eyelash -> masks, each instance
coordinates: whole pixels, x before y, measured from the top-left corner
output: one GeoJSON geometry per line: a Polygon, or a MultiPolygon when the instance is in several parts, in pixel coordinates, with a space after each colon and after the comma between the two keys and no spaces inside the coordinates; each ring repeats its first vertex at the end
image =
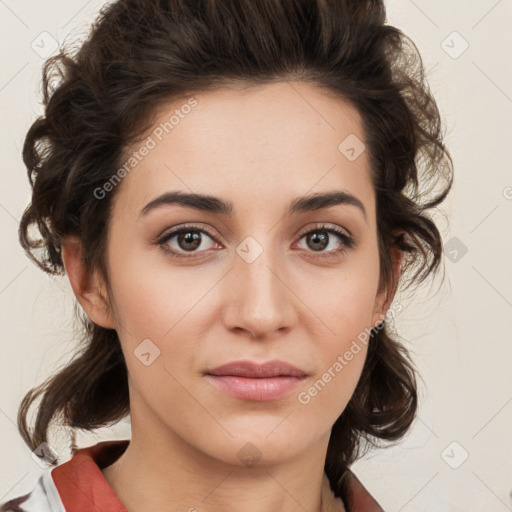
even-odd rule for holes
{"type": "MultiPolygon", "coordinates": [[[[336,235],[342,240],[342,248],[335,250],[325,253],[317,253],[314,258],[325,259],[341,255],[356,246],[356,240],[344,231],[336,227],[328,226],[321,224],[302,233],[299,238],[299,241],[308,234],[322,231],[336,235]]],[[[198,258],[193,251],[190,255],[183,255],[172,249],[166,243],[173,238],[183,233],[194,232],[200,232],[207,235],[216,242],[215,238],[207,229],[192,225],[186,225],[163,235],[158,238],[154,243],[160,246],[162,250],[174,258],[181,259],[185,259],[198,258]]]]}

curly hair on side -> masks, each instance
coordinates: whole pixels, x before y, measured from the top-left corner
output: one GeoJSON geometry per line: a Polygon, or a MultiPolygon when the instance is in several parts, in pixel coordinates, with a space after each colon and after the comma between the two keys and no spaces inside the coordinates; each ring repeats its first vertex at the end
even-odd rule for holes
{"type": "MultiPolygon", "coordinates": [[[[400,285],[419,284],[439,270],[443,253],[442,238],[429,212],[443,202],[453,183],[453,162],[444,144],[440,114],[428,84],[422,60],[414,43],[402,31],[386,23],[386,12],[383,0],[120,0],[104,5],[86,40],[75,51],[67,49],[46,61],[43,72],[43,114],[29,128],[22,152],[32,189],[32,197],[19,226],[20,245],[39,266],[51,275],[64,273],[60,244],[64,236],[78,236],[85,250],[83,257],[88,268],[98,268],[108,283],[105,261],[106,237],[114,191],[100,201],[93,194],[122,164],[125,150],[150,127],[159,106],[190,94],[236,84],[250,86],[282,81],[306,81],[330,91],[354,105],[363,120],[376,198],[381,287],[393,281],[392,250],[401,251],[406,258],[399,277],[400,285]]],[[[116,330],[102,328],[83,317],[84,335],[72,361],[25,396],[18,411],[18,426],[23,439],[32,450],[47,440],[50,425],[58,419],[73,429],[91,430],[114,424],[129,414],[127,370],[116,330]],[[41,396],[33,429],[27,423],[28,409],[41,396]]],[[[406,350],[384,327],[372,332],[362,374],[350,402],[333,426],[324,469],[337,495],[345,497],[350,465],[362,455],[364,447],[402,438],[414,419],[418,404],[416,370],[406,350]]]]}

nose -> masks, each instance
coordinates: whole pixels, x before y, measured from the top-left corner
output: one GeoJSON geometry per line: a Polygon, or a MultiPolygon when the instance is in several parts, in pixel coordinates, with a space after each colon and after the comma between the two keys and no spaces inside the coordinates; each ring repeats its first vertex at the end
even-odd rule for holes
{"type": "Polygon", "coordinates": [[[223,285],[228,287],[225,297],[228,297],[223,310],[223,321],[228,329],[248,332],[256,339],[266,339],[274,337],[290,330],[296,318],[297,311],[296,307],[297,299],[293,292],[293,285],[287,284],[287,276],[291,274],[286,271],[284,262],[275,251],[263,248],[253,240],[239,246],[234,259],[234,267],[223,285]],[[259,255],[253,260],[255,253],[259,255]]]}

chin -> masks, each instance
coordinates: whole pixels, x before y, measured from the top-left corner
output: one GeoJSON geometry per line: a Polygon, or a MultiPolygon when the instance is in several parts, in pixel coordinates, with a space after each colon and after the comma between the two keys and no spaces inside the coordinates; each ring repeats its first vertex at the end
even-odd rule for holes
{"type": "MultiPolygon", "coordinates": [[[[299,455],[301,447],[305,447],[314,441],[312,440],[299,438],[290,434],[290,432],[283,430],[282,435],[277,435],[275,431],[269,435],[270,430],[262,432],[260,429],[258,432],[246,431],[244,435],[237,436],[224,443],[215,443],[216,453],[211,455],[227,463],[240,466],[251,467],[284,463],[294,458],[299,455]]],[[[209,445],[210,450],[212,445],[209,445]]]]}

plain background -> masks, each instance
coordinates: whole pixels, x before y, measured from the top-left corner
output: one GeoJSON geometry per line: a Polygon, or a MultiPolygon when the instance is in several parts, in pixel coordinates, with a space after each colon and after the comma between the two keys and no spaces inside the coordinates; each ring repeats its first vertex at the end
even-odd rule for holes
{"type": "MultiPolygon", "coordinates": [[[[512,421],[512,336],[509,329],[512,316],[512,228],[512,168],[510,158],[512,123],[512,2],[508,0],[429,0],[388,0],[388,21],[405,31],[418,46],[445,124],[447,142],[455,163],[455,184],[449,200],[437,218],[446,248],[444,280],[396,298],[404,306],[394,325],[407,345],[421,374],[421,405],[418,417],[406,438],[390,448],[372,451],[354,466],[354,471],[387,511],[512,511],[512,442],[510,434],[512,421]]],[[[34,460],[16,429],[17,408],[24,394],[66,362],[73,344],[73,298],[66,280],[47,277],[26,258],[17,241],[17,223],[29,199],[29,187],[20,153],[25,132],[41,111],[40,92],[41,52],[51,48],[52,37],[61,44],[70,33],[73,38],[85,34],[103,1],[65,0],[54,1],[0,0],[0,46],[1,158],[0,219],[1,252],[0,287],[1,368],[0,375],[0,502],[29,491],[43,470],[34,460]]],[[[82,447],[100,440],[130,437],[127,421],[113,429],[78,438],[82,447]]],[[[59,451],[67,444],[65,431],[53,443],[59,451]]]]}

